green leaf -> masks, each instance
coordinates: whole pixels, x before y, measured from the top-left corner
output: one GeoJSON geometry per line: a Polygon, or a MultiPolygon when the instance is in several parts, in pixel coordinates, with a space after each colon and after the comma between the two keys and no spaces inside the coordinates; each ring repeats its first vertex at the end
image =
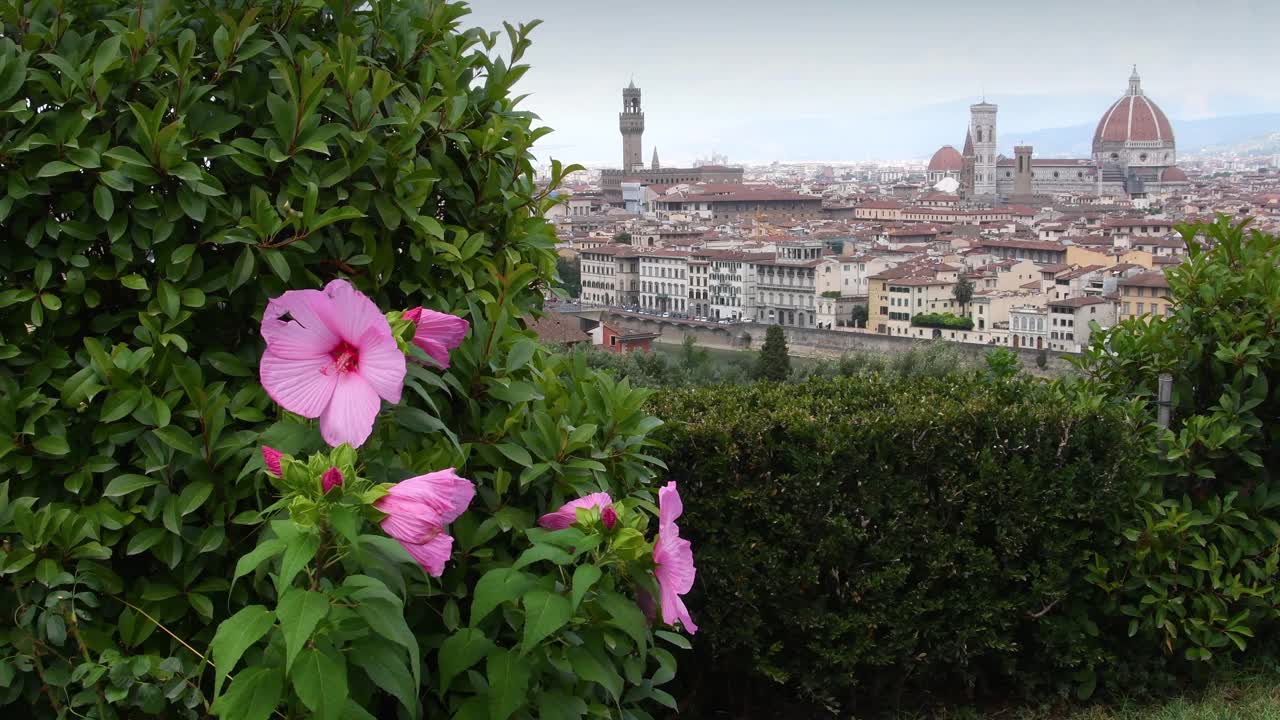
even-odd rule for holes
{"type": "Polygon", "coordinates": [[[176,425],[170,425],[166,427],[156,428],[153,432],[157,438],[173,449],[192,456],[201,456],[201,451],[194,438],[184,429],[176,425]]]}
{"type": "Polygon", "coordinates": [[[99,418],[100,422],[108,423],[116,421],[129,415],[138,405],[141,399],[141,393],[137,390],[121,390],[110,396],[103,407],[99,418]]]}
{"type": "Polygon", "coordinates": [[[497,568],[486,573],[475,585],[470,621],[473,627],[500,603],[512,601],[519,597],[536,583],[534,578],[514,568],[497,568]]]}
{"type": "Polygon", "coordinates": [[[690,650],[692,647],[688,639],[681,635],[668,631],[660,630],[655,632],[656,636],[665,640],[675,646],[685,650],[690,650]]]}
{"type": "Polygon", "coordinates": [[[399,601],[366,599],[357,606],[356,611],[377,634],[399,644],[410,653],[410,666],[416,688],[421,682],[420,675],[420,651],[416,637],[404,618],[404,610],[399,601]]]}
{"type": "Polygon", "coordinates": [[[227,692],[214,703],[212,709],[214,715],[229,720],[265,720],[271,716],[282,699],[284,676],[279,667],[254,666],[237,673],[227,692]]]}
{"type": "Polygon", "coordinates": [[[602,685],[616,701],[620,698],[623,686],[623,679],[609,666],[604,663],[585,648],[581,646],[570,648],[568,652],[570,663],[577,675],[582,679],[602,685]]]}
{"type": "Polygon", "coordinates": [[[113,35],[104,40],[95,54],[92,69],[94,77],[101,77],[107,70],[113,66],[119,57],[121,38],[120,36],[113,35]]]}
{"type": "MultiPolygon", "coordinates": [[[[548,636],[562,628],[572,616],[573,608],[568,598],[553,592],[537,590],[526,594],[522,601],[525,608],[525,621],[523,635],[523,647],[526,653],[548,636]]],[[[643,613],[640,618],[643,622],[643,613]]]]}
{"type": "Polygon", "coordinates": [[[439,691],[442,696],[446,694],[451,680],[489,654],[494,648],[493,642],[480,630],[472,628],[463,628],[445,640],[439,651],[439,691]]]}
{"type": "Polygon", "coordinates": [[[319,720],[336,720],[340,718],[347,701],[348,686],[347,669],[345,663],[340,656],[326,652],[314,647],[307,647],[299,656],[290,674],[293,688],[306,707],[312,711],[319,720]]]}
{"type": "Polygon", "coordinates": [[[42,435],[32,443],[33,447],[38,451],[47,455],[60,456],[68,454],[70,449],[65,437],[56,435],[42,435]]]}
{"type": "Polygon", "coordinates": [[[515,564],[514,569],[523,568],[533,563],[548,560],[561,565],[571,563],[574,557],[564,550],[549,544],[539,544],[523,552],[515,564]]]}
{"type": "Polygon", "coordinates": [[[167,281],[163,280],[158,284],[157,297],[162,311],[171,318],[176,317],[180,307],[180,295],[177,289],[167,281]]]}
{"type": "Polygon", "coordinates": [[[247,574],[255,571],[263,562],[284,552],[288,544],[284,539],[274,538],[260,543],[250,552],[240,557],[236,564],[235,572],[232,578],[232,582],[247,574]]]}
{"type": "Polygon", "coordinates": [[[634,641],[642,654],[647,644],[648,636],[648,624],[644,614],[635,602],[615,592],[604,593],[600,598],[600,604],[611,616],[613,624],[628,634],[634,641]]]}
{"type": "Polygon", "coordinates": [[[269,266],[275,275],[282,281],[287,283],[291,275],[291,270],[287,259],[280,250],[269,249],[263,251],[264,256],[269,266]]]}
{"type": "Polygon", "coordinates": [[[241,252],[233,268],[231,275],[228,280],[228,290],[234,291],[241,286],[251,278],[256,268],[256,260],[252,249],[247,245],[241,252]]]}
{"type": "Polygon", "coordinates": [[[214,698],[218,697],[225,676],[232,671],[244,653],[270,631],[274,624],[274,614],[262,605],[250,605],[242,609],[220,624],[210,644],[210,654],[214,663],[216,672],[214,680],[214,698]]]}
{"type": "Polygon", "coordinates": [[[586,702],[581,698],[552,690],[542,692],[538,698],[538,720],[578,720],[589,710],[586,702]]]}
{"type": "Polygon", "coordinates": [[[276,584],[277,594],[283,594],[284,590],[291,584],[296,576],[314,557],[320,545],[320,537],[312,531],[290,541],[284,553],[279,573],[276,578],[276,584]]]}
{"type": "Polygon", "coordinates": [[[181,516],[186,516],[200,507],[209,497],[213,488],[212,483],[206,480],[201,480],[192,483],[183,488],[178,500],[178,509],[181,516]]]}
{"type": "Polygon", "coordinates": [[[45,164],[37,173],[37,177],[41,178],[54,177],[67,173],[80,171],[79,167],[73,164],[62,161],[52,161],[45,164]]]}
{"type": "Polygon", "coordinates": [[[109,482],[102,494],[106,497],[119,497],[143,488],[149,487],[159,484],[160,479],[136,474],[124,474],[116,477],[109,482]]]}
{"type": "Polygon", "coordinates": [[[121,283],[127,288],[138,291],[144,291],[148,289],[147,281],[138,274],[129,274],[121,278],[121,283]]]}
{"type": "Polygon", "coordinates": [[[114,201],[113,196],[109,188],[104,185],[98,185],[94,191],[94,208],[99,217],[103,220],[110,220],[114,212],[114,201]]]}
{"type": "Polygon", "coordinates": [[[529,467],[533,464],[533,460],[527,450],[511,443],[501,443],[496,446],[499,451],[509,459],[523,467],[529,467]]]}
{"type": "Polygon", "coordinates": [[[240,358],[227,352],[218,351],[206,354],[205,357],[214,368],[223,374],[236,377],[251,377],[254,373],[240,358]]]}
{"type": "Polygon", "coordinates": [[[353,644],[347,656],[352,664],[362,669],[369,678],[379,687],[399,700],[412,717],[417,718],[420,705],[417,684],[406,666],[405,656],[396,645],[389,644],[374,637],[368,637],[353,644]]]}
{"type": "Polygon", "coordinates": [[[603,576],[600,568],[594,565],[580,565],[575,569],[572,580],[572,608],[576,610],[587,592],[603,576]]]}
{"type": "Polygon", "coordinates": [[[517,710],[524,706],[530,678],[530,669],[526,660],[513,650],[496,650],[488,656],[486,667],[489,687],[489,720],[505,720],[517,710]]]}
{"type": "Polygon", "coordinates": [[[295,658],[309,639],[320,621],[329,613],[329,601],[326,595],[316,592],[294,588],[287,591],[279,601],[276,613],[285,642],[286,650],[285,667],[288,672],[295,658]]]}

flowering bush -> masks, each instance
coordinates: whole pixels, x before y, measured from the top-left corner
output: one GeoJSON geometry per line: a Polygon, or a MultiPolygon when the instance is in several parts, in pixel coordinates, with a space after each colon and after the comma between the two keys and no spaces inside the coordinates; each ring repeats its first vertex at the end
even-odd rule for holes
{"type": "MultiPolygon", "coordinates": [[[[498,36],[458,28],[465,6],[444,2],[309,3],[174,3],[146,6],[110,1],[9,7],[0,46],[1,141],[7,180],[0,218],[9,239],[0,250],[0,571],[7,590],[0,598],[0,704],[19,717],[384,717],[650,717],[645,707],[675,703],[661,688],[676,672],[669,647],[689,644],[663,620],[695,630],[682,600],[694,573],[689,547],[674,526],[671,490],[656,504],[645,393],[541,349],[524,325],[556,278],[553,233],[541,217],[550,188],[535,188],[528,149],[543,133],[510,97],[530,28],[507,27],[505,60],[492,55],[498,36]],[[534,522],[545,513],[570,520],[551,530],[534,522]]],[[[568,169],[553,166],[552,188],[568,169]]]]}

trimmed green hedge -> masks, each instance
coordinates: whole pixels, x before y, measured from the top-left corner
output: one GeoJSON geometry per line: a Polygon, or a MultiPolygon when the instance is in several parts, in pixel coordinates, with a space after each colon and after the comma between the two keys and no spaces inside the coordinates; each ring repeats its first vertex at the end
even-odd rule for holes
{"type": "Polygon", "coordinates": [[[655,397],[650,407],[667,422],[658,435],[668,446],[669,477],[680,482],[687,512],[680,531],[693,541],[700,573],[689,605],[701,627],[686,698],[704,712],[727,710],[767,717],[794,701],[849,712],[924,698],[979,696],[999,685],[1002,698],[1021,692],[1079,689],[1078,669],[1096,666],[1104,655],[1077,589],[1088,595],[1081,559],[1105,533],[1104,513],[1125,495],[1124,472],[1133,455],[1122,418],[1105,410],[1078,414],[1049,386],[1022,382],[982,383],[970,374],[938,379],[835,378],[792,384],[667,390],[655,397]]]}
{"type": "Polygon", "coordinates": [[[912,316],[912,326],[968,331],[973,329],[974,323],[971,318],[957,316],[951,313],[923,313],[912,316]]]}

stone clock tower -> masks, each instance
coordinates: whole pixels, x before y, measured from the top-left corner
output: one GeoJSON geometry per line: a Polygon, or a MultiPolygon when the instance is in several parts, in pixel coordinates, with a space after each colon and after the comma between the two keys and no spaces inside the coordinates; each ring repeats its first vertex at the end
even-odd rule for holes
{"type": "Polygon", "coordinates": [[[641,109],[641,91],[632,80],[628,87],[623,89],[623,110],[619,115],[619,123],[620,131],[623,137],[623,162],[622,169],[624,173],[632,172],[643,167],[641,140],[644,129],[644,115],[641,109]]]}

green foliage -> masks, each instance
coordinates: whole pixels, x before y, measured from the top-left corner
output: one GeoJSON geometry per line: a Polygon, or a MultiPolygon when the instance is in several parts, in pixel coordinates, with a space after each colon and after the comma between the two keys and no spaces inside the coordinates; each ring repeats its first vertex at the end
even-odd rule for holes
{"type": "Polygon", "coordinates": [[[612,242],[620,244],[631,244],[632,237],[630,233],[624,231],[616,234],[612,237],[612,242]]]}
{"type": "Polygon", "coordinates": [[[865,327],[869,316],[869,309],[867,304],[858,304],[853,306],[850,319],[856,327],[865,327]]]}
{"type": "Polygon", "coordinates": [[[822,297],[832,299],[837,299],[841,297],[840,291],[831,290],[833,291],[823,291],[821,294],[822,297]]]}
{"type": "Polygon", "coordinates": [[[974,282],[965,277],[961,277],[957,283],[953,286],[953,297],[958,304],[962,307],[967,306],[972,300],[975,288],[974,282]]]}
{"type": "Polygon", "coordinates": [[[1089,595],[1082,559],[1105,530],[1105,513],[1122,499],[1134,452],[1125,415],[1115,408],[1072,405],[1049,384],[1027,380],[987,383],[970,373],[937,379],[861,378],[663,391],[651,403],[666,423],[659,431],[670,473],[687,496],[680,534],[692,541],[698,560],[698,582],[688,603],[700,625],[696,655],[681,677],[698,688],[695,715],[711,717],[716,709],[734,715],[809,717],[822,711],[862,717],[875,706],[988,693],[1040,693],[1074,687],[1076,673],[1106,656],[1088,619],[1089,595]],[[796,698],[814,704],[804,711],[788,706],[796,698]]]}
{"type": "Polygon", "coordinates": [[[951,313],[920,313],[912,316],[911,322],[913,326],[921,327],[968,331],[973,329],[974,323],[971,318],[957,316],[951,313]]]}
{"type": "Polygon", "coordinates": [[[1126,321],[1092,340],[1079,365],[1100,388],[1118,397],[1154,402],[1161,372],[1172,375],[1172,425],[1166,430],[1147,424],[1149,473],[1138,482],[1132,498],[1114,518],[1115,547],[1099,553],[1093,559],[1091,580],[1107,593],[1109,612],[1126,623],[1130,637],[1182,659],[1204,661],[1246,649],[1257,634],[1275,627],[1280,609],[1280,490],[1274,472],[1280,465],[1280,286],[1280,239],[1221,218],[1216,223],[1181,228],[1190,251],[1186,262],[1166,272],[1175,308],[1169,317],[1126,321]]]}
{"type": "Polygon", "coordinates": [[[986,352],[985,359],[987,372],[994,380],[1005,380],[1016,376],[1021,370],[1021,363],[1017,353],[1009,348],[995,348],[986,352]]]}
{"type": "Polygon", "coordinates": [[[560,285],[568,296],[572,298],[580,297],[581,291],[581,285],[580,262],[576,259],[571,260],[563,257],[557,257],[557,273],[560,280],[560,285]]]}
{"type": "Polygon", "coordinates": [[[1035,359],[1036,367],[1041,370],[1045,370],[1048,366],[1048,352],[1046,348],[1041,347],[1036,354],[1035,359]]]}
{"type": "Polygon", "coordinates": [[[537,515],[583,493],[606,489],[624,501],[624,525],[644,529],[652,469],[646,394],[591,370],[583,360],[544,353],[517,319],[536,314],[556,275],[555,237],[542,215],[567,168],[554,162],[550,187],[536,187],[529,147],[546,133],[512,96],[532,24],[492,34],[459,28],[466,6],[444,1],[173,3],[104,2],[4,3],[0,57],[0,137],[7,184],[0,208],[0,497],[0,616],[0,703],[12,717],[459,717],[601,716],[650,717],[644,707],[673,702],[659,687],[675,673],[667,645],[618,611],[633,582],[600,531],[542,533],[532,526],[537,515]],[[269,297],[346,276],[384,311],[425,306],[466,316],[472,329],[446,370],[411,363],[400,404],[384,407],[373,436],[360,450],[322,451],[315,426],[279,411],[257,382],[258,320],[269,297]],[[451,466],[479,486],[470,510],[451,526],[455,553],[442,578],[429,580],[398,544],[381,533],[371,504],[386,483],[451,466]],[[260,443],[290,454],[279,482],[263,473],[260,443]],[[505,578],[486,615],[463,617],[496,576],[505,578]],[[318,478],[332,464],[346,481],[326,496],[318,478]],[[574,590],[567,614],[568,577],[595,578],[574,590]]]}
{"type": "Polygon", "coordinates": [[[781,325],[770,325],[766,332],[766,337],[759,353],[755,370],[755,377],[760,380],[777,381],[784,381],[790,376],[791,366],[785,335],[781,325]]]}

